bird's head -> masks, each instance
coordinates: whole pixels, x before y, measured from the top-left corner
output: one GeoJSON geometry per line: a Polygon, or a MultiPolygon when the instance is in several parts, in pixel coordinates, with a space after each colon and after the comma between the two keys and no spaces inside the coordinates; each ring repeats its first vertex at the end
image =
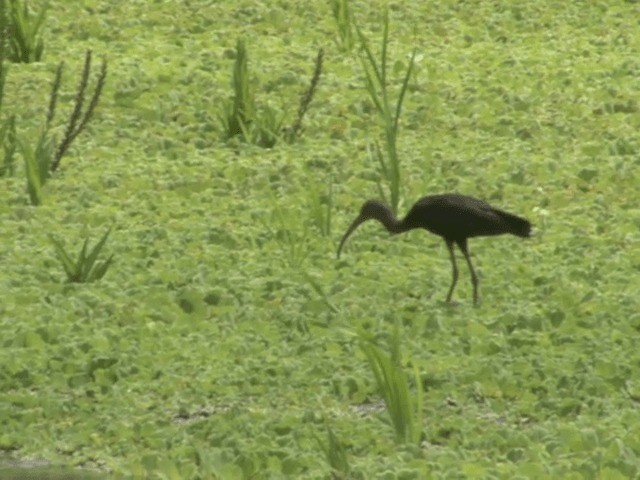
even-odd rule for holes
{"type": "Polygon", "coordinates": [[[361,218],[361,222],[371,219],[380,219],[385,217],[389,215],[390,211],[389,207],[383,203],[377,200],[368,200],[362,205],[358,219],[361,218]]]}
{"type": "Polygon", "coordinates": [[[368,200],[362,205],[358,217],[354,220],[341,240],[337,253],[338,259],[342,248],[348,238],[359,225],[368,220],[373,219],[383,222],[392,215],[391,210],[383,203],[377,200],[368,200]]]}

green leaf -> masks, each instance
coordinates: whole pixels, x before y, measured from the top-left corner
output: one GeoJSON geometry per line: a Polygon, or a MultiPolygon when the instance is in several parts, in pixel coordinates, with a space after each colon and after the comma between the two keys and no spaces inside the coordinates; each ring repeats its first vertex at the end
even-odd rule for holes
{"type": "Polygon", "coordinates": [[[50,233],[49,238],[53,244],[56,252],[56,254],[63,265],[63,267],[68,278],[73,278],[76,274],[75,267],[74,263],[63,247],[61,243],[54,238],[50,233]]]}
{"type": "Polygon", "coordinates": [[[67,253],[60,242],[50,235],[48,235],[55,248],[56,253],[63,266],[69,282],[74,282],[83,283],[96,281],[103,277],[113,261],[113,253],[105,262],[97,263],[97,259],[105,244],[110,234],[111,228],[109,228],[98,243],[92,249],[87,257],[88,241],[88,237],[84,242],[75,263],[67,253]]]}
{"type": "Polygon", "coordinates": [[[31,204],[35,206],[42,204],[42,182],[40,176],[40,170],[38,166],[32,149],[27,145],[21,142],[22,152],[25,163],[26,176],[27,180],[27,190],[31,204]]]}
{"type": "Polygon", "coordinates": [[[87,258],[86,261],[87,275],[91,270],[95,262],[106,242],[109,236],[111,231],[111,227],[107,229],[107,230],[101,239],[94,247],[87,258]]]}
{"type": "MultiPolygon", "coordinates": [[[[421,406],[414,411],[414,403],[411,399],[406,375],[401,369],[391,358],[384,354],[380,348],[373,344],[371,340],[366,340],[361,336],[360,346],[367,358],[369,365],[372,370],[392,423],[396,433],[396,440],[400,443],[410,442],[417,443],[421,436],[421,425],[417,422],[421,415],[421,406]]],[[[399,346],[395,345],[392,350],[396,350],[392,357],[399,357],[399,346]]]]}
{"type": "Polygon", "coordinates": [[[107,260],[101,264],[98,264],[94,270],[93,270],[91,275],[88,281],[93,281],[101,279],[106,273],[108,269],[111,265],[114,255],[113,253],[107,260]]]}
{"type": "Polygon", "coordinates": [[[86,238],[80,251],[75,265],[74,270],[76,274],[72,281],[78,282],[82,282],[86,277],[88,273],[86,258],[86,253],[88,245],[88,238],[86,238]]]}

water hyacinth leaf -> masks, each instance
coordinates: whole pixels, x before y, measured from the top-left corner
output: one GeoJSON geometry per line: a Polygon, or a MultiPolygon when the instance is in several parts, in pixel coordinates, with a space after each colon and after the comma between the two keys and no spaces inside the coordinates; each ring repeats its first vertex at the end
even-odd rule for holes
{"type": "MultiPolygon", "coordinates": [[[[474,309],[466,302],[448,306],[439,298],[452,273],[444,245],[422,232],[390,237],[374,222],[362,228],[362,254],[334,261],[334,245],[357,207],[367,198],[390,199],[389,183],[376,156],[376,141],[391,175],[385,143],[386,128],[367,92],[357,32],[351,53],[342,52],[330,2],[220,2],[120,2],[83,2],[84,8],[52,2],[43,27],[47,65],[10,65],[0,125],[15,112],[18,134],[35,150],[58,60],[67,62],[49,132],[58,146],[74,104],[86,43],[112,46],[114,84],[106,86],[97,115],[75,141],[60,169],[42,187],[44,209],[29,206],[24,161],[17,147],[13,174],[0,178],[0,322],[3,332],[0,378],[0,449],[15,459],[41,458],[52,463],[92,467],[117,478],[188,478],[285,478],[366,479],[460,478],[464,476],[490,478],[640,478],[640,365],[637,354],[640,211],[637,200],[639,155],[619,155],[639,147],[638,112],[593,113],[593,109],[637,98],[638,56],[637,2],[521,2],[508,6],[476,1],[471,12],[455,2],[392,2],[389,12],[387,86],[392,116],[415,42],[426,56],[413,68],[399,123],[398,154],[401,160],[401,214],[421,195],[450,191],[466,192],[527,215],[543,230],[523,247],[515,240],[471,242],[487,290],[484,304],[474,309]],[[327,86],[310,109],[303,141],[271,152],[245,142],[240,134],[225,144],[216,114],[223,98],[232,97],[230,51],[239,36],[246,39],[258,111],[267,104],[288,114],[284,127],[290,126],[317,48],[328,43],[327,86]],[[422,403],[424,442],[400,444],[357,334],[364,329],[406,377],[414,413],[422,403]],[[70,284],[47,234],[52,233],[75,264],[87,235],[87,259],[113,219],[117,220],[91,271],[93,277],[115,251],[109,275],[90,285],[70,284]],[[342,478],[315,440],[316,434],[324,445],[343,443],[350,469],[342,478]],[[330,177],[334,178],[332,226],[329,234],[325,199],[330,177]],[[573,451],[561,431],[571,425],[580,432],[581,447],[573,451]],[[401,356],[391,352],[395,320],[400,323],[401,356]],[[114,357],[119,364],[90,371],[93,359],[114,357]],[[27,332],[36,332],[46,344],[33,348],[26,348],[27,332]],[[203,303],[177,304],[187,290],[203,303]],[[292,266],[286,256],[306,252],[307,259],[292,266]],[[583,169],[598,170],[594,178],[579,178],[583,169]],[[522,98],[529,111],[517,110],[513,98],[522,98]],[[56,38],[57,60],[50,57],[50,40],[56,38]],[[280,220],[272,211],[275,199],[284,214],[280,220]],[[584,438],[584,428],[593,428],[598,437],[584,438]],[[330,440],[323,412],[337,440],[330,440]],[[582,145],[599,145],[585,154],[582,145]]],[[[347,0],[379,64],[383,13],[372,4],[347,0]]],[[[459,262],[461,291],[472,291],[465,265],[459,262]]],[[[88,106],[101,57],[94,66],[83,108],[88,106]]],[[[37,10],[48,0],[25,0],[37,10]]]]}

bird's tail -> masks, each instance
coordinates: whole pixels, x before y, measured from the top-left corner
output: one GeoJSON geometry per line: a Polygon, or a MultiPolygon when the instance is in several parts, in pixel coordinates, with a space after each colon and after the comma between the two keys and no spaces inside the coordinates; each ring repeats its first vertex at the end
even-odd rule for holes
{"type": "Polygon", "coordinates": [[[507,228],[508,233],[521,237],[526,238],[531,236],[531,225],[529,221],[525,219],[509,213],[502,211],[498,210],[497,212],[502,218],[507,228]]]}

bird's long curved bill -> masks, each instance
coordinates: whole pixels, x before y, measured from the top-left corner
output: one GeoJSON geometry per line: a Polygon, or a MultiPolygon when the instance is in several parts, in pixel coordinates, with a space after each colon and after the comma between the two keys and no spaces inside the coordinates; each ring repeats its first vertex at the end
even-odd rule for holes
{"type": "Polygon", "coordinates": [[[355,231],[358,226],[367,219],[359,216],[352,222],[352,223],[344,235],[339,245],[337,252],[337,258],[339,258],[343,246],[350,235],[355,231]]]}

